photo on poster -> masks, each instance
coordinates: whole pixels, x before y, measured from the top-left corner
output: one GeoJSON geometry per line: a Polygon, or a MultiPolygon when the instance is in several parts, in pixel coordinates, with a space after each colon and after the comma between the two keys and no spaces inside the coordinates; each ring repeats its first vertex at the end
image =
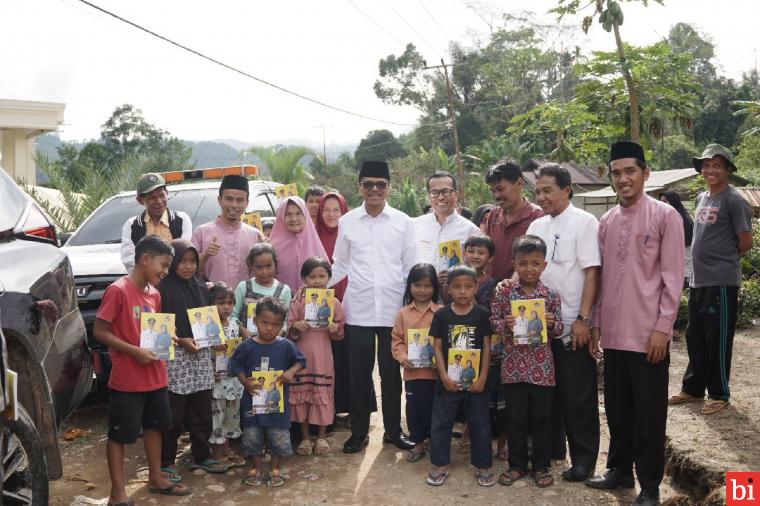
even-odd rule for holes
{"type": "Polygon", "coordinates": [[[251,212],[245,213],[241,216],[241,221],[247,224],[256,228],[260,231],[264,231],[263,230],[260,212],[251,212]]]}
{"type": "Polygon", "coordinates": [[[289,183],[291,184],[279,185],[275,186],[274,191],[277,199],[285,199],[285,198],[298,196],[298,191],[296,183],[289,183]]]}
{"type": "Polygon", "coordinates": [[[224,342],[224,337],[220,318],[216,306],[208,306],[204,307],[194,308],[187,310],[192,332],[196,345],[202,348],[211,346],[215,346],[224,342]]]}
{"type": "Polygon", "coordinates": [[[434,363],[433,338],[428,335],[429,329],[427,328],[407,329],[407,358],[415,368],[430,368],[434,367],[434,363]]]}
{"type": "Polygon", "coordinates": [[[175,351],[173,337],[176,331],[174,314],[143,312],[140,317],[140,348],[149,349],[153,351],[160,360],[174,360],[175,351]]]}
{"type": "Polygon", "coordinates": [[[219,374],[221,378],[226,378],[229,373],[229,365],[230,359],[225,352],[216,352],[215,357],[215,371],[219,374]]]}
{"type": "Polygon", "coordinates": [[[318,328],[325,328],[332,324],[334,315],[334,289],[324,289],[306,288],[304,293],[305,303],[305,320],[311,327],[318,328]]]}
{"type": "Polygon", "coordinates": [[[528,345],[537,346],[541,344],[546,344],[548,339],[545,315],[545,301],[542,299],[511,300],[511,314],[515,320],[513,331],[514,345],[528,345]]]}
{"type": "Polygon", "coordinates": [[[447,373],[449,377],[457,384],[460,390],[468,390],[477,379],[479,375],[481,350],[475,349],[462,349],[450,348],[448,352],[447,373]]]}
{"type": "Polygon", "coordinates": [[[257,304],[256,302],[246,304],[246,329],[252,334],[257,335],[258,331],[254,321],[255,311],[257,304]]]}
{"type": "Polygon", "coordinates": [[[449,241],[438,243],[438,271],[445,271],[455,266],[463,263],[463,256],[461,250],[461,243],[457,240],[449,241]]]}
{"type": "Polygon", "coordinates": [[[251,377],[260,387],[252,396],[252,415],[258,415],[284,413],[284,404],[283,385],[276,380],[282,375],[283,371],[272,371],[256,371],[252,372],[251,377]]]}

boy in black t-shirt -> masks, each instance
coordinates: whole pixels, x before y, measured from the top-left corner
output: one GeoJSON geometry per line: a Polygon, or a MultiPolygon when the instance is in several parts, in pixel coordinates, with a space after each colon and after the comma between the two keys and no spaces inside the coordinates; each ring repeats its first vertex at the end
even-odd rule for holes
{"type": "Polygon", "coordinates": [[[490,338],[491,330],[488,311],[474,303],[474,299],[477,288],[477,273],[472,267],[460,265],[448,270],[447,286],[452,302],[437,311],[433,317],[429,333],[434,339],[434,351],[440,380],[436,386],[431,429],[431,462],[434,469],[428,474],[427,483],[433,486],[440,486],[445,482],[449,474],[451,434],[457,412],[461,405],[465,412],[471,438],[471,464],[478,469],[477,478],[480,486],[493,486],[496,481],[490,470],[492,463],[488,400],[488,395],[485,390],[490,360],[490,338]],[[463,384],[449,377],[447,367],[450,349],[455,350],[454,355],[464,355],[477,364],[478,373],[472,384],[463,390],[463,384]]]}

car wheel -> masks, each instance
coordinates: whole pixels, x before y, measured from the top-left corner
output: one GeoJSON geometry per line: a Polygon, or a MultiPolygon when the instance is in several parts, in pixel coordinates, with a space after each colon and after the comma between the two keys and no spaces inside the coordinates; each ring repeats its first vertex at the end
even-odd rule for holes
{"type": "Polygon", "coordinates": [[[47,469],[44,451],[39,435],[30,416],[22,407],[18,405],[19,415],[17,421],[6,421],[0,440],[0,455],[2,459],[2,470],[3,484],[1,504],[5,506],[28,505],[48,505],[48,484],[47,469]]]}

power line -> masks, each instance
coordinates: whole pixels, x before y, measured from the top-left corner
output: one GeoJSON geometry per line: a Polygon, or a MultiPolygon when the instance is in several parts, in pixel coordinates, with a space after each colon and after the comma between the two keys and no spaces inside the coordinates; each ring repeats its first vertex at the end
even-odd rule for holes
{"type": "Polygon", "coordinates": [[[405,43],[400,40],[390,32],[383,27],[378,23],[370,16],[361,9],[351,0],[347,0],[350,5],[355,9],[363,16],[376,26],[379,29],[402,46],[405,46],[405,43]]]}
{"type": "Polygon", "coordinates": [[[448,34],[443,27],[432,14],[425,5],[422,0],[417,0],[420,5],[425,11],[431,19],[437,26],[447,39],[447,42],[450,42],[452,39],[448,34]]]}
{"type": "Polygon", "coordinates": [[[393,7],[389,0],[386,0],[387,5],[396,16],[400,18],[419,39],[423,42],[433,51],[439,54],[441,53],[433,47],[425,38],[420,35],[404,17],[399,14],[397,10],[393,7]]]}
{"type": "Polygon", "coordinates": [[[92,3],[86,0],[78,0],[78,1],[137,29],[172,45],[229,70],[260,83],[301,99],[338,112],[376,122],[400,126],[409,126],[414,127],[423,126],[423,124],[413,124],[390,121],[358,113],[339,107],[324,102],[307,96],[241,70],[214,58],[206,55],[199,51],[183,45],[140,25],[92,3]]]}

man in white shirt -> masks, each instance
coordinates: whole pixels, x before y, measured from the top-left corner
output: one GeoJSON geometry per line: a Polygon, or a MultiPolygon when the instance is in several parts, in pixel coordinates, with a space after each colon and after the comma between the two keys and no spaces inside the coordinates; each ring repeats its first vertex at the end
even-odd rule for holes
{"type": "Polygon", "coordinates": [[[519,344],[523,345],[528,344],[528,319],[526,316],[526,308],[523,304],[518,307],[518,315],[515,319],[515,324],[513,329],[513,333],[515,341],[515,344],[519,344]]]}
{"type": "Polygon", "coordinates": [[[383,420],[385,432],[384,440],[404,449],[411,449],[415,445],[402,433],[400,424],[402,387],[399,363],[394,360],[391,353],[391,330],[402,304],[406,278],[410,269],[417,261],[413,222],[409,217],[385,203],[390,187],[390,174],[387,162],[363,162],[359,175],[359,190],[364,200],[363,205],[340,217],[338,235],[333,256],[334,261],[331,286],[348,276],[348,283],[343,302],[346,322],[345,331],[345,344],[348,357],[349,409],[353,434],[344,445],[343,452],[356,453],[366,446],[374,395],[372,375],[375,361],[376,337],[377,341],[377,356],[381,381],[383,420]]]}
{"type": "Polygon", "coordinates": [[[464,251],[464,243],[469,237],[480,233],[480,229],[470,221],[459,215],[456,209],[458,197],[458,181],[450,172],[438,171],[428,177],[426,185],[431,212],[413,219],[419,261],[432,264],[439,270],[439,282],[445,283],[450,258],[448,250],[445,254],[446,258],[439,257],[439,243],[456,240],[460,242],[461,251],[464,251]]]}
{"type": "Polygon", "coordinates": [[[598,243],[598,221],[594,216],[573,206],[570,200],[573,196],[570,173],[558,164],[550,163],[540,166],[536,183],[536,198],[545,215],[530,224],[527,233],[541,237],[547,245],[547,266],[541,276],[541,281],[560,295],[564,327],[569,334],[565,336],[566,347],[561,337],[553,339],[552,348],[555,363],[556,389],[553,423],[554,429],[553,458],[565,454],[565,433],[569,444],[572,467],[561,474],[566,481],[582,481],[593,474],[599,449],[599,425],[596,360],[590,346],[590,318],[597,290],[601,262],[598,243]]]}
{"type": "Polygon", "coordinates": [[[416,332],[413,336],[413,340],[408,347],[408,360],[416,367],[421,367],[421,360],[422,350],[423,346],[420,341],[420,333],[416,332]]]}
{"type": "Polygon", "coordinates": [[[310,302],[306,304],[305,309],[305,313],[304,320],[311,324],[315,324],[318,319],[317,317],[319,308],[318,299],[318,293],[312,293],[310,302]]]}

